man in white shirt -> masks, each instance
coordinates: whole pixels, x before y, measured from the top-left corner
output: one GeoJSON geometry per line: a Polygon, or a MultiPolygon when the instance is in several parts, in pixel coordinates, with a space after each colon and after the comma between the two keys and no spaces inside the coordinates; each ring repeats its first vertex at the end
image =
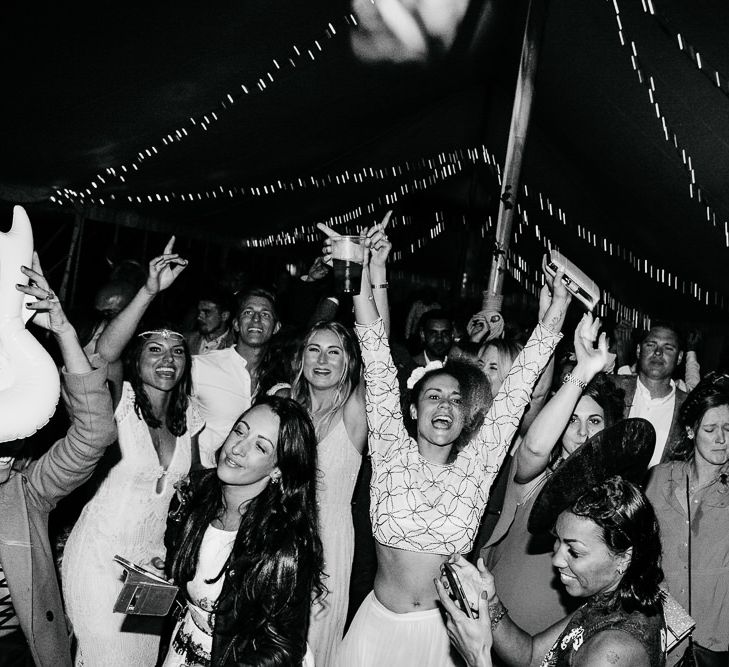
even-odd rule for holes
{"type": "Polygon", "coordinates": [[[679,334],[668,325],[658,324],[653,326],[638,347],[637,376],[618,376],[613,378],[616,385],[624,389],[626,394],[624,417],[640,417],[650,421],[656,431],[656,446],[649,465],[653,466],[669,458],[681,435],[677,421],[678,411],[687,394],[677,388],[672,378],[676,368],[683,360],[684,353],[679,334]]]}
{"type": "Polygon", "coordinates": [[[239,296],[236,317],[233,322],[236,343],[231,347],[193,356],[192,374],[194,395],[206,426],[199,436],[200,461],[204,467],[216,466],[215,453],[222,444],[238,417],[249,408],[257,392],[263,362],[272,337],[280,328],[273,294],[264,289],[253,288],[239,296]]]}

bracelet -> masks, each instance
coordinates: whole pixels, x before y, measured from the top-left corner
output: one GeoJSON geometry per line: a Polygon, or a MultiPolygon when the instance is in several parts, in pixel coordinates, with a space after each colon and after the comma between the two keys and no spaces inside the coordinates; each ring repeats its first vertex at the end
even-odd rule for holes
{"type": "Polygon", "coordinates": [[[374,285],[376,284],[371,284],[371,288],[374,289],[388,289],[390,283],[386,282],[385,283],[374,285]]]}
{"type": "Polygon", "coordinates": [[[567,373],[563,378],[563,384],[568,383],[575,385],[584,391],[588,384],[581,380],[570,373],[567,373]]]}
{"type": "Polygon", "coordinates": [[[495,630],[499,623],[508,612],[507,608],[503,604],[500,600],[498,602],[488,607],[489,615],[491,623],[491,628],[492,632],[495,630]]]}

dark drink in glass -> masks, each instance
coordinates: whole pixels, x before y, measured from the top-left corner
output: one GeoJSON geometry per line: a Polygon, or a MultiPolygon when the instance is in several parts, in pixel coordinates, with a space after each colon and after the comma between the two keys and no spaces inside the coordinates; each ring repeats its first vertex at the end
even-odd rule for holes
{"type": "Polygon", "coordinates": [[[332,254],[334,275],[336,283],[341,291],[345,293],[359,293],[360,287],[364,249],[362,237],[356,236],[340,236],[332,238],[332,254]]]}

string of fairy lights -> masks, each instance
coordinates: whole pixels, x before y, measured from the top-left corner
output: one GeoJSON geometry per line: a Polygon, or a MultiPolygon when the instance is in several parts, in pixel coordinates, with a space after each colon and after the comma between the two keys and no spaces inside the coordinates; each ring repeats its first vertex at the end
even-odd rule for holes
{"type": "Polygon", "coordinates": [[[710,204],[707,192],[697,181],[692,156],[681,143],[677,134],[670,126],[658,100],[654,77],[649,74],[639,58],[637,47],[634,41],[628,37],[622,21],[618,0],[608,0],[613,8],[617,27],[618,36],[621,46],[629,51],[631,64],[639,82],[647,91],[650,102],[653,107],[656,120],[660,124],[665,141],[672,146],[680,158],[684,169],[689,177],[689,197],[703,206],[707,222],[717,229],[723,225],[723,233],[725,246],[729,249],[729,222],[725,220],[719,220],[716,213],[710,204]]]}
{"type": "MultiPolygon", "coordinates": [[[[104,195],[103,190],[114,184],[125,183],[130,172],[138,172],[146,161],[156,157],[162,149],[189,138],[195,130],[205,132],[236,104],[250,96],[263,93],[287,74],[317,60],[331,40],[358,24],[352,13],[338,20],[329,22],[318,37],[300,46],[293,44],[288,54],[272,61],[270,67],[253,82],[240,83],[239,88],[227,92],[213,108],[190,119],[141,150],[128,162],[104,169],[95,175],[86,188],[57,188],[49,200],[60,205],[83,203],[104,206],[108,202],[153,205],[205,202],[213,200],[267,197],[288,192],[322,191],[332,187],[351,186],[402,179],[406,180],[368,202],[322,221],[339,232],[353,232],[364,218],[395,205],[401,198],[414,192],[424,191],[462,172],[469,165],[486,164],[501,182],[501,168],[495,156],[484,146],[442,152],[435,156],[405,161],[386,167],[369,167],[320,176],[298,177],[253,185],[221,185],[203,190],[104,195]]],[[[581,225],[568,222],[565,212],[541,193],[523,185],[513,243],[529,228],[538,241],[548,248],[554,246],[536,223],[532,224],[524,204],[531,203],[556,224],[569,229],[592,247],[629,264],[637,271],[660,283],[708,305],[726,308],[728,304],[722,294],[704,288],[642,258],[626,247],[581,225]]],[[[640,83],[646,88],[665,138],[679,154],[690,179],[689,195],[705,207],[707,221],[718,227],[717,216],[708,202],[706,193],[697,182],[692,158],[681,145],[677,135],[670,127],[658,103],[654,80],[640,63],[635,42],[629,39],[623,27],[618,0],[612,0],[621,45],[630,51],[631,63],[640,83]]],[[[262,236],[242,239],[240,247],[255,248],[320,242],[321,237],[315,223],[262,236]]],[[[408,240],[408,246],[393,252],[393,261],[398,261],[422,248],[440,235],[446,227],[445,213],[437,210],[434,222],[417,238],[408,240]]],[[[541,269],[530,269],[514,250],[507,252],[507,270],[529,290],[538,295],[541,269]]],[[[729,89],[728,79],[702,61],[701,54],[676,33],[677,44],[704,74],[713,76],[714,83],[726,94],[729,89]]],[[[604,291],[600,308],[609,308],[635,324],[646,321],[647,316],[615,299],[609,292],[604,291]]],[[[645,12],[655,17],[666,32],[671,32],[666,22],[657,15],[650,0],[641,0],[645,12]]],[[[410,216],[398,216],[391,224],[392,228],[412,226],[416,221],[410,216]]],[[[724,242],[729,248],[729,225],[724,221],[724,242]]],[[[489,218],[484,225],[484,234],[492,223],[489,218]]]]}
{"type": "Polygon", "coordinates": [[[729,78],[716,67],[690,43],[686,40],[685,36],[672,28],[669,20],[657,12],[651,0],[641,0],[643,11],[654,18],[660,28],[679,49],[711,83],[717,87],[723,94],[729,98],[729,78]]]}
{"type": "MultiPolygon", "coordinates": [[[[172,128],[153,142],[139,150],[131,160],[115,166],[109,166],[94,175],[88,185],[77,189],[55,188],[50,198],[51,202],[88,203],[105,203],[102,196],[96,194],[104,186],[114,183],[126,183],[127,177],[133,172],[138,172],[146,161],[154,158],[166,147],[183,142],[196,132],[206,132],[213,125],[219,122],[228,111],[244,99],[263,93],[287,75],[310,63],[316,62],[319,56],[324,53],[326,45],[338,36],[346,34],[348,28],[358,26],[354,14],[349,13],[340,18],[329,21],[315,38],[310,39],[299,45],[293,43],[288,52],[277,58],[273,58],[265,72],[261,72],[253,81],[240,82],[237,87],[229,90],[211,107],[206,111],[190,117],[184,123],[172,128]]],[[[109,200],[116,201],[113,194],[108,196],[109,200]]]]}

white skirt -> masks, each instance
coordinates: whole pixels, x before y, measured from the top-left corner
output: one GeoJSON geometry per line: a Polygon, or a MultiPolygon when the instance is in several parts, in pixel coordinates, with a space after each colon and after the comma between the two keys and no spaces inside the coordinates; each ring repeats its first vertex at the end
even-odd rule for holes
{"type": "Polygon", "coordinates": [[[362,603],[339,649],[336,662],[337,667],[382,667],[386,665],[401,667],[450,667],[464,664],[451,646],[440,609],[435,609],[401,614],[390,611],[371,592],[362,603]]]}

